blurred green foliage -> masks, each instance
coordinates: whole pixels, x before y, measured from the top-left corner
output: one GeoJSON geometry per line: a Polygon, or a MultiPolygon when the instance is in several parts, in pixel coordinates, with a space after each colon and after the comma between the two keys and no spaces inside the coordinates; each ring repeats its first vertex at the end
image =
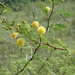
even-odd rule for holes
{"type": "MultiPolygon", "coordinates": [[[[42,3],[41,0],[37,1],[38,0],[1,0],[1,2],[3,2],[6,7],[1,7],[0,12],[1,12],[0,19],[0,67],[0,75],[15,75],[16,71],[17,71],[24,66],[24,65],[27,61],[26,59],[26,55],[31,56],[31,50],[34,51],[33,49],[36,48],[39,37],[35,30],[37,29],[31,27],[31,24],[33,20],[37,20],[41,23],[41,25],[45,26],[46,28],[47,24],[48,15],[44,14],[43,8],[46,6],[47,6],[51,7],[51,3],[48,3],[52,0],[46,1],[48,0],[42,0],[42,3]],[[14,31],[18,31],[19,32],[21,37],[24,37],[27,41],[26,45],[27,46],[23,47],[23,55],[20,55],[21,48],[17,47],[16,43],[15,45],[15,40],[10,38],[9,34],[14,31]],[[33,43],[31,42],[35,40],[37,41],[36,43],[33,43]],[[18,29],[17,23],[18,24],[20,25],[18,29]],[[35,15],[35,19],[34,18],[33,14],[35,15]],[[31,9],[34,8],[34,10],[31,9]]],[[[25,69],[20,75],[75,75],[75,45],[75,24],[75,10],[73,10],[75,7],[75,5],[74,0],[64,0],[62,3],[62,0],[55,0],[55,7],[53,15],[50,21],[50,30],[48,34],[42,36],[42,42],[49,42],[50,44],[60,48],[66,48],[69,50],[55,50],[46,46],[41,46],[37,53],[36,54],[34,59],[25,69]],[[47,56],[49,59],[50,60],[46,60],[47,56]],[[42,67],[43,63],[45,65],[42,67]]],[[[28,57],[28,58],[29,59],[30,57],[28,57]]]]}

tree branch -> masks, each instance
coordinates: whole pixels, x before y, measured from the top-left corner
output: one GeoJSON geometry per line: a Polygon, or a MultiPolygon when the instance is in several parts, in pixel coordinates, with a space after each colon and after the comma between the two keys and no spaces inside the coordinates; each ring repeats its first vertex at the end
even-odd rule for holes
{"type": "Polygon", "coordinates": [[[56,50],[68,50],[65,48],[59,48],[49,44],[49,43],[44,44],[43,42],[43,45],[47,45],[47,46],[56,50]]]}

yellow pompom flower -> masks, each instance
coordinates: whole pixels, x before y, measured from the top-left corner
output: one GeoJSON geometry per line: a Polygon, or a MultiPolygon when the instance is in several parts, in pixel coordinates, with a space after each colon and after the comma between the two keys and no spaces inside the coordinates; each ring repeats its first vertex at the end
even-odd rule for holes
{"type": "Polygon", "coordinates": [[[16,39],[18,37],[19,33],[18,32],[14,32],[10,35],[11,37],[16,39]]]}
{"type": "Polygon", "coordinates": [[[40,34],[45,34],[46,32],[46,28],[44,26],[40,26],[39,28],[38,26],[37,32],[40,34]]]}
{"type": "Polygon", "coordinates": [[[51,11],[53,9],[51,8],[47,6],[46,5],[45,10],[47,13],[51,11]]]}
{"type": "Polygon", "coordinates": [[[23,46],[25,45],[25,41],[24,38],[18,38],[16,42],[17,45],[22,47],[23,46]]]}
{"type": "Polygon", "coordinates": [[[31,25],[33,27],[39,27],[40,25],[41,24],[37,21],[33,21],[31,25]]]}

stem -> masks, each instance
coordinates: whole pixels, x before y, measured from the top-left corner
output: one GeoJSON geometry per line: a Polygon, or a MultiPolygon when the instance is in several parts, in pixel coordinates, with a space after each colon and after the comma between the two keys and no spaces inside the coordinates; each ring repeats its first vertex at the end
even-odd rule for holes
{"type": "Polygon", "coordinates": [[[52,0],[52,11],[51,11],[47,21],[48,23],[46,31],[46,33],[49,29],[50,20],[54,10],[54,0],[52,0]]]}

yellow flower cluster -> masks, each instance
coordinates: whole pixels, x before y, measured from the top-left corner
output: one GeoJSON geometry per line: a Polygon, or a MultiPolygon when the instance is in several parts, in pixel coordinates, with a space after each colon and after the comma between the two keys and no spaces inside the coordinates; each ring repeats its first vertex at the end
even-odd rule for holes
{"type": "Polygon", "coordinates": [[[38,28],[40,25],[41,24],[37,21],[33,21],[31,25],[33,27],[34,27],[38,28]]]}
{"type": "Polygon", "coordinates": [[[24,38],[18,38],[16,42],[17,45],[22,47],[23,46],[25,45],[25,41],[24,38]]]}
{"type": "Polygon", "coordinates": [[[43,26],[40,26],[37,30],[37,32],[41,34],[45,34],[46,30],[47,29],[43,26]]]}
{"type": "Polygon", "coordinates": [[[43,26],[40,26],[40,23],[37,21],[33,21],[31,25],[33,26],[31,27],[36,27],[37,28],[37,32],[40,34],[45,34],[46,30],[47,29],[43,26]]]}
{"type": "Polygon", "coordinates": [[[15,39],[16,39],[16,44],[21,47],[25,45],[25,41],[24,38],[17,37],[19,36],[19,33],[17,32],[13,32],[10,36],[15,39]]]}
{"type": "MultiPolygon", "coordinates": [[[[11,37],[15,39],[16,39],[16,44],[21,47],[25,45],[25,39],[20,37],[18,32],[14,32],[10,34],[11,37]]],[[[37,27],[37,32],[41,35],[46,33],[46,28],[45,27],[40,25],[41,24],[37,21],[33,21],[31,25],[33,26],[31,27],[37,27]]]]}

